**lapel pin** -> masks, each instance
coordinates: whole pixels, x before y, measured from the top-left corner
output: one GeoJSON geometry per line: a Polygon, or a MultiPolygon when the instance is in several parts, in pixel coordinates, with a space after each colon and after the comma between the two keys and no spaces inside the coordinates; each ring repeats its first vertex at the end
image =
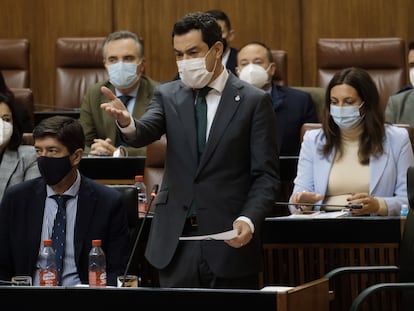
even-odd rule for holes
{"type": "Polygon", "coordinates": [[[234,101],[240,101],[240,96],[238,95],[236,95],[234,99],[236,100],[234,101]]]}

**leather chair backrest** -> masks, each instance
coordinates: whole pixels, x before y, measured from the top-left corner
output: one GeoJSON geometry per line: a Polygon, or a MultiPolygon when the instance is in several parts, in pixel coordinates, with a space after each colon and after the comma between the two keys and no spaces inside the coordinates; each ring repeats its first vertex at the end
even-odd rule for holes
{"type": "Polygon", "coordinates": [[[18,114],[20,114],[20,118],[23,123],[23,130],[26,132],[32,132],[34,125],[34,102],[33,93],[31,89],[27,88],[11,88],[10,90],[12,91],[15,97],[16,109],[18,114]]]}
{"type": "Polygon", "coordinates": [[[335,72],[347,67],[359,67],[364,69],[370,74],[377,86],[380,96],[380,102],[385,112],[385,109],[389,96],[395,93],[403,87],[406,83],[406,62],[405,41],[400,38],[344,38],[334,39],[320,38],[317,42],[317,75],[318,85],[326,88],[328,84],[335,72]]]}
{"type": "MultiPolygon", "coordinates": [[[[147,188],[147,197],[150,198],[152,189],[155,184],[161,185],[163,177],[164,172],[165,160],[166,156],[167,140],[164,134],[160,139],[148,145],[147,145],[145,166],[144,171],[144,182],[147,188]]],[[[150,208],[150,212],[154,210],[153,204],[150,208]]]]}
{"type": "Polygon", "coordinates": [[[128,225],[131,231],[132,232],[136,227],[138,223],[138,192],[137,188],[133,185],[106,185],[117,190],[121,192],[123,205],[127,211],[128,221],[128,225]]]}
{"type": "Polygon", "coordinates": [[[106,37],[84,37],[80,38],[58,38],[56,42],[56,75],[55,98],[55,110],[76,109],[80,108],[84,96],[88,87],[97,82],[107,79],[108,77],[103,61],[102,47],[106,37]]]}
{"type": "Polygon", "coordinates": [[[288,85],[288,76],[287,65],[288,67],[287,58],[287,52],[284,50],[271,50],[273,61],[276,65],[276,69],[275,73],[272,78],[273,82],[277,85],[284,85],[284,86],[288,85]]]}
{"type": "Polygon", "coordinates": [[[30,47],[28,39],[23,38],[21,39],[0,39],[0,70],[2,71],[6,84],[10,88],[30,88],[30,47]]]}

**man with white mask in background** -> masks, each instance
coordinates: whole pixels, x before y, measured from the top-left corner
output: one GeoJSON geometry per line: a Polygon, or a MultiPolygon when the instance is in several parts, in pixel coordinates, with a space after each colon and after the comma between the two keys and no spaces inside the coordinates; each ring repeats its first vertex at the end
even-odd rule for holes
{"type": "Polygon", "coordinates": [[[106,102],[107,98],[103,95],[100,90],[102,86],[108,87],[125,105],[127,109],[134,117],[139,118],[145,111],[149,102],[152,97],[155,86],[159,83],[144,75],[145,67],[144,47],[141,39],[135,34],[129,31],[124,30],[114,32],[107,37],[104,43],[103,50],[103,61],[109,76],[109,80],[101,81],[89,87],[83,99],[80,112],[80,122],[83,128],[86,139],[85,153],[96,156],[120,155],[125,156],[131,156],[146,155],[146,148],[135,148],[124,146],[121,141],[117,133],[116,126],[111,118],[100,109],[100,104],[106,102]]]}
{"type": "Polygon", "coordinates": [[[300,131],[303,123],[312,122],[318,122],[316,111],[309,93],[284,86],[279,86],[272,82],[272,77],[277,69],[270,50],[266,45],[260,42],[255,42],[244,45],[239,51],[237,71],[239,78],[271,94],[274,111],[276,112],[277,126],[281,156],[291,156],[299,154],[300,146],[300,131]]]}
{"type": "Polygon", "coordinates": [[[396,94],[390,96],[386,107],[385,116],[386,121],[391,123],[398,124],[409,124],[414,127],[414,88],[413,90],[414,82],[414,41],[410,41],[408,49],[409,49],[408,55],[409,75],[410,85],[405,87],[397,92],[396,94]]]}
{"type": "Polygon", "coordinates": [[[264,44],[260,42],[253,42],[245,45],[240,49],[237,58],[238,62],[236,70],[239,78],[267,92],[271,95],[274,110],[276,114],[277,124],[277,134],[280,150],[280,156],[288,158],[280,166],[280,175],[283,188],[279,200],[284,201],[288,193],[290,193],[293,179],[296,175],[296,160],[290,158],[299,156],[301,141],[301,128],[304,123],[314,122],[318,122],[317,114],[313,103],[309,93],[284,86],[279,86],[272,82],[272,78],[277,69],[272,56],[271,50],[264,44]]]}

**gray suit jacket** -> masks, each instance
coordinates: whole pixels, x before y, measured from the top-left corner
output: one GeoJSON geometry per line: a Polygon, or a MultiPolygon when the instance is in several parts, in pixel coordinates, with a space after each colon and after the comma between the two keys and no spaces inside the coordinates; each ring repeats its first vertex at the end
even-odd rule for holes
{"type": "Polygon", "coordinates": [[[224,277],[237,277],[254,274],[262,269],[260,231],[261,224],[272,208],[280,185],[275,115],[269,94],[240,80],[230,73],[221,97],[204,152],[199,161],[197,151],[197,139],[193,90],[178,80],[160,85],[156,90],[147,111],[140,120],[136,120],[137,134],[136,139],[127,142],[136,146],[143,146],[159,138],[166,132],[167,146],[165,169],[161,187],[155,201],[156,206],[146,250],[146,257],[154,267],[161,269],[169,264],[176,250],[185,223],[187,212],[193,201],[197,207],[197,216],[200,234],[215,233],[232,229],[232,224],[239,216],[244,215],[252,220],[256,230],[251,242],[239,249],[232,248],[222,241],[208,241],[202,242],[203,253],[209,266],[216,275],[224,277]]]}
{"type": "Polygon", "coordinates": [[[409,124],[414,127],[414,88],[406,91],[390,96],[386,108],[385,115],[386,121],[396,124],[409,124]]]}
{"type": "MultiPolygon", "coordinates": [[[[108,101],[107,97],[101,93],[101,87],[104,86],[108,87],[112,92],[116,92],[114,87],[108,80],[106,81],[98,82],[89,88],[83,99],[80,112],[80,122],[83,128],[85,135],[85,153],[89,153],[91,144],[95,138],[106,139],[108,136],[115,144],[117,137],[117,131],[115,122],[107,113],[100,108],[100,104],[108,101]]],[[[142,75],[139,89],[134,107],[133,116],[137,118],[141,117],[152,97],[154,88],[159,83],[145,76],[142,75]]],[[[129,156],[146,155],[146,148],[139,148],[139,149],[127,147],[129,156]]]]}
{"type": "Polygon", "coordinates": [[[0,203],[4,193],[7,188],[8,187],[26,180],[32,179],[41,176],[37,164],[37,160],[35,150],[33,146],[29,145],[20,145],[17,150],[12,150],[6,149],[3,155],[0,165],[0,203]]]}

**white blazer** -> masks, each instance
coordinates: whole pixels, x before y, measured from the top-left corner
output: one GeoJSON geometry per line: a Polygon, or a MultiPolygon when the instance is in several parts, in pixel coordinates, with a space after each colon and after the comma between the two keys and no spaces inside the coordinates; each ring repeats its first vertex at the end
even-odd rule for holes
{"type": "MultiPolygon", "coordinates": [[[[383,198],[387,204],[388,210],[388,215],[398,216],[402,204],[408,204],[407,187],[407,178],[406,178],[408,167],[414,165],[414,159],[412,147],[407,130],[406,129],[386,124],[385,130],[384,153],[378,158],[370,156],[370,184],[369,188],[370,195],[383,198]]],[[[319,153],[320,147],[326,143],[326,139],[321,128],[306,131],[303,140],[299,157],[297,175],[294,181],[294,188],[292,194],[304,191],[315,192],[325,196],[327,188],[329,175],[335,155],[335,150],[326,158],[319,153]]],[[[295,208],[291,206],[291,212],[295,208]]]]}

